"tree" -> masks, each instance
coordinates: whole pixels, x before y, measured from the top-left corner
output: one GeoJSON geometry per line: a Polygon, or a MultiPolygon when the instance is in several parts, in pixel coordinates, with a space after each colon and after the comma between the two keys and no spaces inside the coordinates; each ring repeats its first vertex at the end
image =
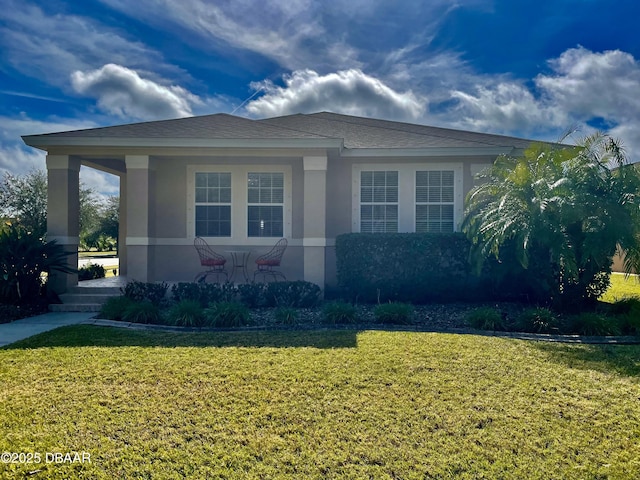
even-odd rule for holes
{"type": "MultiPolygon", "coordinates": [[[[46,221],[47,215],[47,175],[45,171],[34,169],[25,174],[19,175],[5,174],[0,185],[0,216],[12,220],[37,238],[41,238],[45,236],[47,229],[46,221]]],[[[98,198],[93,190],[81,184],[79,192],[80,209],[79,214],[79,227],[81,244],[88,239],[97,238],[101,235],[102,218],[103,214],[98,198]]],[[[106,211],[112,207],[107,203],[106,211]]]]}
{"type": "Polygon", "coordinates": [[[102,210],[100,219],[99,230],[105,235],[114,239],[115,239],[117,245],[119,234],[119,212],[120,204],[118,196],[110,196],[107,200],[106,204],[102,210]]]}
{"type": "Polygon", "coordinates": [[[24,175],[13,175],[5,172],[0,188],[0,215],[6,218],[14,219],[25,229],[37,238],[43,237],[46,232],[47,190],[47,176],[45,171],[34,169],[24,175]]]}
{"type": "Polygon", "coordinates": [[[537,301],[549,301],[561,307],[594,302],[608,287],[612,258],[620,246],[627,252],[626,269],[640,265],[640,176],[634,166],[628,164],[619,142],[606,134],[598,133],[586,138],[575,147],[543,144],[532,145],[521,157],[502,156],[481,175],[482,183],[468,194],[463,229],[474,245],[472,252],[479,267],[489,255],[514,268],[525,268],[530,274],[528,280],[537,283],[537,301]]]}

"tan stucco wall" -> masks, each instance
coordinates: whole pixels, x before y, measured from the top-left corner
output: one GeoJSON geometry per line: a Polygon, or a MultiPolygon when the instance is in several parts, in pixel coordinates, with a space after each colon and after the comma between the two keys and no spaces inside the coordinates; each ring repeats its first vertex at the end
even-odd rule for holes
{"type": "MultiPolygon", "coordinates": [[[[156,275],[158,280],[192,282],[197,273],[204,270],[200,265],[198,256],[195,249],[192,245],[157,245],[152,248],[156,262],[156,275]]],[[[298,246],[289,246],[285,252],[280,270],[289,280],[298,280],[303,278],[303,248],[298,246]]],[[[269,247],[259,246],[242,248],[251,252],[247,262],[247,270],[250,280],[253,280],[253,276],[256,269],[255,258],[269,251],[269,247]]],[[[212,248],[227,258],[226,270],[231,274],[232,266],[230,255],[227,250],[234,248],[210,243],[212,248]]],[[[243,282],[241,273],[237,272],[234,282],[238,283],[243,282]]],[[[262,282],[262,275],[257,280],[262,282]]],[[[272,280],[267,276],[267,281],[272,280]]]]}
{"type": "MultiPolygon", "coordinates": [[[[149,226],[156,233],[149,246],[128,246],[129,265],[136,272],[147,261],[151,262],[150,272],[157,280],[178,281],[192,281],[195,275],[202,270],[193,242],[193,237],[188,233],[187,204],[188,166],[199,165],[271,165],[276,164],[290,166],[292,174],[292,222],[290,239],[299,239],[300,244],[303,234],[303,200],[304,190],[302,158],[208,157],[150,157],[150,163],[153,167],[153,195],[155,206],[149,226]]],[[[229,245],[216,244],[215,239],[208,239],[210,246],[228,259],[227,270],[231,271],[231,262],[229,250],[246,249],[252,252],[247,266],[251,279],[255,268],[255,258],[259,255],[267,252],[277,239],[259,239],[260,245],[248,245],[237,248],[229,245]]],[[[281,270],[287,278],[298,279],[303,278],[303,250],[301,246],[290,245],[285,253],[281,270]]],[[[137,172],[133,169],[127,180],[137,183],[137,172]]],[[[142,185],[139,194],[143,197],[147,193],[148,187],[142,185]]],[[[137,227],[130,225],[136,232],[137,227]]],[[[235,281],[240,280],[239,274],[235,281]]]]}
{"type": "MultiPolygon", "coordinates": [[[[304,217],[305,173],[303,166],[303,155],[290,157],[264,156],[227,156],[219,155],[177,156],[149,156],[150,171],[148,182],[140,170],[129,170],[123,181],[124,185],[132,184],[136,187],[126,189],[130,199],[129,205],[142,204],[148,199],[150,207],[148,218],[141,212],[133,215],[129,210],[126,232],[129,237],[150,237],[150,245],[133,245],[128,247],[129,265],[134,272],[144,268],[144,262],[150,262],[149,273],[158,280],[177,281],[191,281],[200,268],[189,227],[187,198],[189,166],[233,165],[284,165],[291,169],[291,227],[287,237],[291,240],[281,267],[288,279],[303,279],[305,262],[303,240],[305,233],[304,217]]],[[[352,231],[353,199],[353,184],[352,173],[355,164],[388,165],[391,170],[394,164],[422,165],[455,163],[462,164],[464,196],[474,184],[472,174],[484,166],[490,165],[495,158],[486,156],[473,158],[439,157],[420,158],[414,157],[387,158],[373,157],[341,157],[335,151],[328,154],[326,177],[326,219],[324,233],[327,243],[320,255],[317,245],[308,247],[307,261],[317,258],[324,266],[324,281],[331,286],[336,284],[335,250],[334,241],[338,235],[352,231]]],[[[268,243],[273,244],[278,239],[262,239],[253,245],[249,238],[249,244],[243,247],[250,249],[252,253],[249,263],[249,274],[254,273],[256,256],[269,250],[268,243]]],[[[213,240],[211,246],[229,258],[227,252],[233,246],[218,244],[213,240]]],[[[307,212],[322,211],[319,205],[307,205],[307,212]]],[[[309,179],[314,178],[315,172],[309,175],[309,179]]]]}

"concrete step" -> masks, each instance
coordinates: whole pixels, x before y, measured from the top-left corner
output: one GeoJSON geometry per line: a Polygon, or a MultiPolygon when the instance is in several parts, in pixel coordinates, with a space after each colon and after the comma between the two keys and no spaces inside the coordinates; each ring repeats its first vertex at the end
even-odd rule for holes
{"type": "Polygon", "coordinates": [[[102,304],[115,295],[110,294],[98,293],[88,293],[84,294],[70,293],[66,293],[59,296],[62,303],[77,304],[102,304]]]}
{"type": "Polygon", "coordinates": [[[64,304],[49,304],[49,311],[54,312],[99,312],[101,308],[102,304],[89,303],[77,304],[67,303],[69,304],[62,303],[64,304]]]}
{"type": "Polygon", "coordinates": [[[112,297],[122,295],[118,287],[81,287],[77,286],[69,289],[68,293],[60,294],[61,304],[53,304],[49,305],[49,310],[53,312],[96,312],[100,311],[102,304],[112,297]]]}
{"type": "Polygon", "coordinates": [[[116,296],[121,295],[120,287],[91,287],[75,286],[68,289],[70,290],[66,293],[71,294],[107,294],[112,296],[116,296]]]}

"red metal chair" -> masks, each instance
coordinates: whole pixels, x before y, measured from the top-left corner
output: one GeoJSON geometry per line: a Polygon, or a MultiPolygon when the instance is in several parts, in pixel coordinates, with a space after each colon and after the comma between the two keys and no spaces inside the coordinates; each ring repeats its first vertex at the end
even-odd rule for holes
{"type": "Polygon", "coordinates": [[[219,284],[219,275],[223,274],[228,282],[228,274],[225,269],[226,259],[225,257],[214,252],[204,239],[197,237],[194,240],[194,246],[196,249],[200,259],[201,266],[208,268],[208,270],[198,273],[194,279],[194,282],[205,282],[208,275],[216,275],[216,279],[219,284]]]}
{"type": "Polygon", "coordinates": [[[274,246],[271,251],[259,257],[255,260],[257,267],[256,271],[254,273],[254,281],[255,283],[256,276],[260,274],[263,275],[263,280],[266,280],[267,275],[272,276],[275,281],[277,277],[282,277],[282,279],[286,281],[285,275],[280,271],[275,269],[281,265],[281,260],[287,247],[288,243],[286,239],[282,238],[274,246]]]}

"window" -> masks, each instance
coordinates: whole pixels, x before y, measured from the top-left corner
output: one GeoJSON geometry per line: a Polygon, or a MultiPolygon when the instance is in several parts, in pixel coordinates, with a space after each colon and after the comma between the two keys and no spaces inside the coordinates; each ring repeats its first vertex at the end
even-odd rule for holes
{"type": "Polygon", "coordinates": [[[430,232],[454,232],[454,171],[417,171],[415,197],[416,220],[415,231],[419,233],[430,232]]]}
{"type": "Polygon", "coordinates": [[[212,237],[231,237],[231,173],[195,173],[195,232],[196,236],[212,237]]]}
{"type": "Polygon", "coordinates": [[[398,171],[362,171],[360,181],[360,231],[364,233],[398,232],[398,171]]]}
{"type": "Polygon", "coordinates": [[[248,217],[247,237],[282,237],[284,228],[284,174],[280,172],[249,172],[247,185],[248,217]]]}
{"type": "Polygon", "coordinates": [[[352,204],[351,224],[353,232],[373,233],[396,232],[452,232],[456,230],[463,215],[463,181],[464,165],[460,162],[438,162],[416,159],[416,161],[404,163],[383,163],[379,161],[375,163],[354,163],[352,167],[352,204]]]}

